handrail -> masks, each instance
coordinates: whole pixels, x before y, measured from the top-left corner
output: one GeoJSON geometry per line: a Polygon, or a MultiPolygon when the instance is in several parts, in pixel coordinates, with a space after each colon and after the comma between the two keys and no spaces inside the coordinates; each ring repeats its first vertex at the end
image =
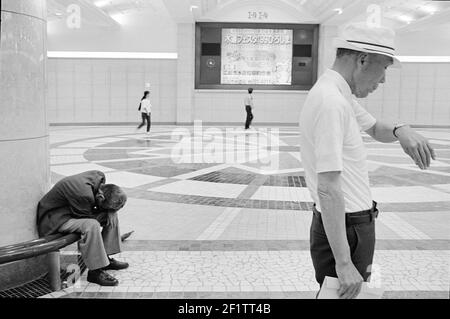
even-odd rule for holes
{"type": "Polygon", "coordinates": [[[58,250],[59,249],[69,245],[79,240],[81,235],[72,233],[65,235],[54,235],[39,239],[17,244],[3,247],[0,250],[0,264],[2,264],[19,260],[34,257],[58,250]]]}
{"type": "Polygon", "coordinates": [[[10,245],[6,246],[0,247],[0,253],[1,255],[4,251],[22,248],[33,246],[51,241],[59,238],[63,236],[63,234],[53,234],[55,235],[50,235],[45,237],[39,238],[32,240],[20,243],[10,245]]]}

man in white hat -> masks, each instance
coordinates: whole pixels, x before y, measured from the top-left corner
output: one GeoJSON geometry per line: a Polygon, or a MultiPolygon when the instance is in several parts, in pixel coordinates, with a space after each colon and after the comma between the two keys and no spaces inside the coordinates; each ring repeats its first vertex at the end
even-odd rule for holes
{"type": "Polygon", "coordinates": [[[308,187],[315,204],[310,232],[310,250],[317,282],[322,285],[325,276],[337,277],[340,283],[339,294],[341,298],[355,298],[359,293],[362,282],[369,279],[375,244],[375,219],[378,213],[376,205],[371,196],[366,159],[367,155],[361,134],[361,129],[378,141],[386,143],[398,141],[403,149],[422,170],[429,167],[431,159],[435,159],[434,151],[426,139],[404,124],[389,124],[377,120],[358,104],[352,95],[358,98],[364,98],[377,89],[378,85],[385,82],[385,71],[390,66],[400,66],[394,54],[394,31],[383,27],[369,27],[365,24],[351,24],[346,27],[341,36],[334,41],[337,52],[334,65],[321,76],[308,94],[300,116],[300,149],[308,187]]]}

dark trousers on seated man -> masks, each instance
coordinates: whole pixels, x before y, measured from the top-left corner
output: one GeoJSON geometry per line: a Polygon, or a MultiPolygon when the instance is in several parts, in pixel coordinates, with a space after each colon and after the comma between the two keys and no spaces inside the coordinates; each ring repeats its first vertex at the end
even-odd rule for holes
{"type": "MultiPolygon", "coordinates": [[[[371,211],[362,212],[347,214],[346,219],[346,232],[351,254],[351,258],[354,265],[365,281],[369,280],[375,247],[375,218],[378,213],[375,201],[374,206],[371,211]]],[[[316,281],[322,286],[325,276],[333,277],[337,278],[333,253],[327,238],[320,213],[314,207],[313,212],[313,217],[310,232],[310,251],[315,272],[316,281]]]]}
{"type": "Polygon", "coordinates": [[[121,252],[121,239],[117,214],[115,214],[107,226],[106,215],[100,214],[96,218],[75,218],[65,219],[61,225],[60,216],[67,216],[70,212],[70,208],[66,207],[62,207],[53,210],[46,215],[43,222],[38,225],[39,234],[43,236],[55,233],[77,233],[81,235],[81,239],[78,242],[78,248],[85,264],[88,269],[88,281],[111,286],[117,285],[119,281],[102,271],[107,270],[118,270],[128,267],[127,263],[120,262],[107,256],[116,254],[121,252]]]}
{"type": "Polygon", "coordinates": [[[108,255],[113,255],[121,252],[121,242],[117,214],[110,225],[106,226],[105,222],[90,218],[74,219],[70,219],[59,227],[58,231],[62,233],[80,233],[82,238],[78,242],[78,247],[84,262],[89,270],[93,270],[103,268],[109,265],[110,263],[108,255]]]}

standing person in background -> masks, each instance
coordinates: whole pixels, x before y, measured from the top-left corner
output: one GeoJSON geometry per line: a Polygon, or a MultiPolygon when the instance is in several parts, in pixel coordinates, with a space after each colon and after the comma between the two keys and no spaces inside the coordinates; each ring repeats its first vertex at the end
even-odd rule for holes
{"type": "Polygon", "coordinates": [[[252,92],[253,92],[253,88],[248,88],[248,95],[245,97],[244,102],[245,108],[247,115],[245,125],[245,129],[248,130],[253,119],[252,109],[254,108],[252,92]]]}
{"type": "Polygon", "coordinates": [[[142,119],[142,121],[137,128],[138,131],[143,125],[144,127],[146,120],[147,122],[147,134],[149,134],[151,123],[151,104],[149,98],[150,91],[145,91],[138,109],[141,113],[142,119]]]}

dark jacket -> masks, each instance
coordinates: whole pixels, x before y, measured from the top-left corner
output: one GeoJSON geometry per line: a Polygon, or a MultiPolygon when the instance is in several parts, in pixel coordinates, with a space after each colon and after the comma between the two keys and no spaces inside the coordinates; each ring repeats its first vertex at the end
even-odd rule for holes
{"type": "Polygon", "coordinates": [[[96,206],[95,197],[99,189],[100,185],[105,183],[105,176],[103,172],[92,170],[75,175],[66,177],[57,182],[51,190],[42,198],[38,204],[37,213],[37,223],[39,236],[46,236],[57,232],[60,226],[72,218],[94,218],[100,212],[96,206]]]}

